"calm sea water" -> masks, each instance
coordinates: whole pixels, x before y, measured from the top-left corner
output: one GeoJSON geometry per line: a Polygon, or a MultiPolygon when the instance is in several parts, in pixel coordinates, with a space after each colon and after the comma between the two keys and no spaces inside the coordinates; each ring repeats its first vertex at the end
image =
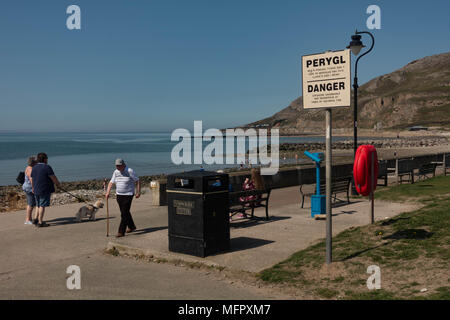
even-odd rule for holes
{"type": "MultiPolygon", "coordinates": [[[[178,142],[169,141],[171,133],[38,133],[8,133],[0,135],[0,185],[6,185],[17,184],[15,179],[19,171],[24,170],[28,156],[35,155],[40,152],[45,152],[49,157],[49,162],[59,179],[63,181],[72,181],[102,178],[110,178],[114,169],[114,160],[120,157],[140,175],[149,175],[163,173],[173,173],[178,171],[199,169],[201,165],[174,165],[171,160],[171,150],[178,142]]],[[[288,137],[280,139],[280,143],[287,142],[323,142],[325,138],[313,137],[288,137]]],[[[217,170],[231,165],[204,165],[205,170],[217,170]]],[[[336,140],[349,139],[346,137],[335,137],[336,140]]],[[[284,162],[293,161],[288,159],[284,162]]]]}

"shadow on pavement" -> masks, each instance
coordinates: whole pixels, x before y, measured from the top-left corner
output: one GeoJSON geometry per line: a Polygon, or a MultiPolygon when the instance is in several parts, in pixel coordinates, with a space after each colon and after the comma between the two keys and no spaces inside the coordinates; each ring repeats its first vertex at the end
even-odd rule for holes
{"type": "Polygon", "coordinates": [[[332,216],[338,216],[344,214],[353,214],[358,212],[355,210],[350,210],[348,211],[342,211],[337,213],[333,213],[332,216]]]}
{"type": "Polygon", "coordinates": [[[230,221],[230,228],[234,228],[236,229],[241,228],[245,228],[257,225],[269,223],[278,221],[283,220],[289,219],[292,217],[275,216],[271,216],[273,217],[269,217],[269,220],[266,220],[266,219],[262,217],[244,218],[240,218],[230,221]]]}
{"type": "Polygon", "coordinates": [[[332,204],[332,208],[337,208],[345,206],[352,204],[354,204],[362,202],[361,200],[355,200],[351,199],[353,200],[349,203],[345,201],[339,200],[341,201],[332,204]]]}
{"type": "MultiPolygon", "coordinates": [[[[95,221],[91,221],[87,219],[84,219],[80,222],[76,222],[75,217],[65,217],[63,218],[58,218],[45,221],[51,226],[58,226],[72,224],[79,224],[87,222],[96,222],[100,221],[105,220],[108,218],[96,218],[96,220],[95,221]]],[[[116,217],[111,217],[109,219],[113,219],[116,217]]]]}
{"type": "Polygon", "coordinates": [[[143,229],[138,229],[132,233],[126,234],[129,235],[140,235],[149,233],[154,232],[161,230],[168,229],[167,225],[162,227],[151,227],[143,229]]]}
{"type": "MultiPolygon", "coordinates": [[[[359,203],[364,201],[358,200],[351,199],[353,200],[349,203],[345,201],[341,200],[338,200],[338,202],[334,202],[332,203],[332,207],[333,209],[336,208],[344,207],[345,206],[354,204],[359,203]]],[[[302,209],[306,209],[311,208],[311,206],[307,207],[306,206],[302,209]]]]}
{"type": "Polygon", "coordinates": [[[228,252],[233,252],[250,249],[266,245],[274,242],[274,241],[256,238],[242,237],[238,237],[236,238],[232,238],[230,241],[230,251],[228,252]]]}

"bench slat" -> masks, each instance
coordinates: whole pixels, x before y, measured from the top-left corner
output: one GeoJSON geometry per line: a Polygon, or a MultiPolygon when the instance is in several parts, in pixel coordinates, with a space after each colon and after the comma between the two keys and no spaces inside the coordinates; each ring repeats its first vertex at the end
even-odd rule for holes
{"type": "MultiPolygon", "coordinates": [[[[336,197],[336,193],[347,192],[347,202],[350,203],[349,196],[349,188],[351,180],[351,177],[345,177],[334,181],[332,181],[331,188],[331,193],[335,195],[334,199],[338,199],[336,197]]],[[[302,189],[302,185],[300,185],[300,192],[302,196],[302,202],[301,207],[303,208],[304,201],[304,197],[307,196],[311,196],[315,194],[315,190],[314,192],[303,193],[302,189]]],[[[323,194],[326,192],[326,188],[325,181],[321,181],[320,189],[320,193],[323,194]]]]}

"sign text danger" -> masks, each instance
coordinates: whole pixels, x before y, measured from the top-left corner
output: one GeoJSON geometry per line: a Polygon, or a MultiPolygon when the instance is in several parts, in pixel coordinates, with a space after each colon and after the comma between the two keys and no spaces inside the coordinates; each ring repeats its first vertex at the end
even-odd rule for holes
{"type": "Polygon", "coordinates": [[[327,91],[340,90],[344,90],[345,88],[345,83],[343,82],[334,82],[330,83],[325,83],[312,85],[308,85],[308,92],[318,92],[327,91]]]}

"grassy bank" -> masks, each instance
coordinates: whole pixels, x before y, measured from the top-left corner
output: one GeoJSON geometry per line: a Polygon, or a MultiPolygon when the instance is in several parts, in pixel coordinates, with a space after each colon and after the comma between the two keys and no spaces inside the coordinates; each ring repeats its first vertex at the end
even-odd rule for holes
{"type": "Polygon", "coordinates": [[[306,249],[293,254],[290,258],[260,273],[259,278],[268,283],[280,283],[306,293],[312,297],[327,299],[450,299],[450,177],[441,176],[411,185],[405,185],[380,189],[376,193],[376,199],[396,201],[417,201],[424,204],[424,208],[411,212],[404,213],[392,218],[377,222],[372,225],[348,229],[333,238],[333,263],[329,266],[324,265],[325,257],[325,242],[322,241],[306,249]],[[381,270],[381,290],[368,290],[366,282],[370,275],[366,271],[369,265],[378,265],[381,270]]]}

